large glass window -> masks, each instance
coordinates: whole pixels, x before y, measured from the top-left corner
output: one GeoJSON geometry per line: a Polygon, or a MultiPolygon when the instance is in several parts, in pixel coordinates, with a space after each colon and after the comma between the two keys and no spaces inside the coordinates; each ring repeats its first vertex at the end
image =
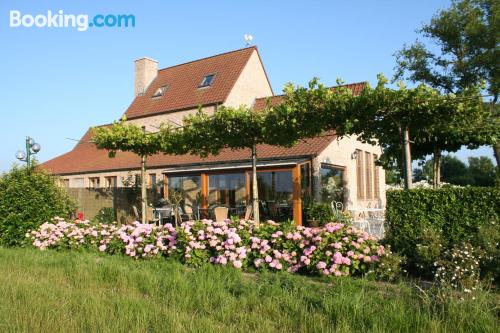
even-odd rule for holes
{"type": "Polygon", "coordinates": [[[178,192],[182,193],[184,197],[183,204],[193,208],[197,207],[201,205],[201,175],[184,175],[182,176],[168,176],[168,185],[169,197],[173,192],[178,192]]]}
{"type": "Polygon", "coordinates": [[[259,199],[261,203],[260,207],[261,213],[264,218],[268,218],[280,221],[288,218],[292,218],[293,212],[293,181],[291,171],[264,171],[257,173],[257,178],[259,194],[259,199]]]}
{"type": "Polygon", "coordinates": [[[320,169],[321,185],[321,193],[322,201],[329,202],[333,201],[344,202],[344,170],[341,168],[326,164],[322,164],[320,169]]]}
{"type": "Polygon", "coordinates": [[[301,197],[302,199],[306,199],[311,193],[311,180],[310,163],[305,163],[300,165],[301,175],[301,197]]]}
{"type": "Polygon", "coordinates": [[[208,176],[209,182],[209,189],[208,202],[209,206],[224,206],[230,208],[240,208],[244,209],[246,205],[246,192],[245,173],[227,173],[225,174],[211,174],[208,176]]]}

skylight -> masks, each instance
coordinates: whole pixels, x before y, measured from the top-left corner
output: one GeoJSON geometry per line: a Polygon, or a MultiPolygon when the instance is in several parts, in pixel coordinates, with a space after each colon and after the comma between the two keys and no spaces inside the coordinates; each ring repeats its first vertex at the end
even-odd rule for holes
{"type": "Polygon", "coordinates": [[[159,87],[153,95],[152,98],[154,98],[159,97],[164,95],[167,89],[167,86],[161,86],[163,87],[159,87]]]}
{"type": "Polygon", "coordinates": [[[207,87],[212,85],[215,75],[216,74],[209,74],[211,75],[206,75],[203,79],[200,85],[199,84],[199,88],[203,87],[207,87]]]}

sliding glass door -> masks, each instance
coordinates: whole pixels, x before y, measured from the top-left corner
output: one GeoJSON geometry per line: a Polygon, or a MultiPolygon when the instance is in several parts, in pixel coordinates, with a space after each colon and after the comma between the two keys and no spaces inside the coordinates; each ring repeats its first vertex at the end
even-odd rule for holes
{"type": "Polygon", "coordinates": [[[239,215],[245,210],[246,204],[246,180],[245,173],[230,173],[208,174],[208,203],[209,207],[222,206],[230,208],[232,214],[239,215]]]}

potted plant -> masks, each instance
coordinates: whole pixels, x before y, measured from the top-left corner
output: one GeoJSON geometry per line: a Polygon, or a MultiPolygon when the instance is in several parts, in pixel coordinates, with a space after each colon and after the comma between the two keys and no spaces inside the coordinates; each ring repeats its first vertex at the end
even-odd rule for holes
{"type": "Polygon", "coordinates": [[[315,227],[322,226],[330,222],[335,221],[335,217],[331,208],[329,204],[327,203],[316,202],[312,202],[306,209],[308,225],[311,227],[315,227]]]}

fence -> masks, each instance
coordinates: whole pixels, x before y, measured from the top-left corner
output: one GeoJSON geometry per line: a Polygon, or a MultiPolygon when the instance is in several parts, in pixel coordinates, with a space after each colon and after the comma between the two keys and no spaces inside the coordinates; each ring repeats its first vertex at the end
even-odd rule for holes
{"type": "MultiPolygon", "coordinates": [[[[140,195],[136,189],[132,188],[110,188],[106,189],[102,188],[95,189],[87,188],[68,188],[67,190],[70,197],[74,199],[78,206],[78,211],[83,213],[85,219],[92,219],[103,208],[112,208],[115,212],[118,222],[123,223],[129,222],[135,219],[132,206],[135,205],[140,209],[140,195]]],[[[148,199],[151,203],[151,199],[157,200],[159,194],[149,189],[148,194],[148,199]]]]}

